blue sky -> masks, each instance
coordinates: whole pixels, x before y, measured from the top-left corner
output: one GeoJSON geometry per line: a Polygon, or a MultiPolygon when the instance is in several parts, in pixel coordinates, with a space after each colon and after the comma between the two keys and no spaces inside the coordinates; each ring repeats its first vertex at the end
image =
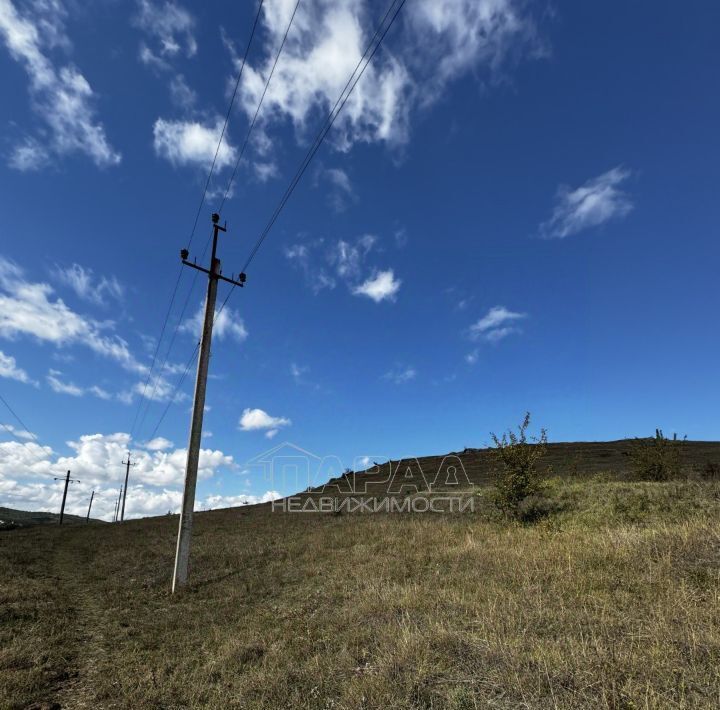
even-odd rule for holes
{"type": "MultiPolygon", "coordinates": [[[[715,90],[719,53],[715,36],[720,8],[708,2],[551,3],[514,0],[409,0],[248,271],[247,289],[234,291],[215,331],[198,506],[215,507],[291,491],[248,473],[244,462],[285,440],[353,466],[354,458],[433,454],[488,444],[488,434],[518,423],[527,409],[553,440],[604,439],[648,434],[657,426],[697,439],[717,439],[717,297],[720,98],[715,90]]],[[[177,510],[183,473],[192,380],[189,376],[151,441],[152,432],[195,345],[204,284],[198,279],[165,366],[150,378],[154,400],[129,439],[143,387],[219,134],[256,8],[255,3],[77,2],[0,0],[1,127],[0,391],[37,438],[31,439],[5,409],[0,447],[0,504],[27,509],[58,508],[60,489],[50,478],[70,467],[81,482],[71,491],[69,510],[81,512],[93,488],[99,491],[97,513],[110,517],[127,447],[138,457],[128,501],[131,516],[177,510]]],[[[219,248],[225,273],[239,270],[353,68],[387,3],[302,0],[222,215],[229,225],[219,248]]],[[[219,205],[295,1],[266,0],[191,250],[199,258],[210,230],[209,213],[219,205]]],[[[162,363],[194,275],[186,269],[159,354],[162,363]]]]}

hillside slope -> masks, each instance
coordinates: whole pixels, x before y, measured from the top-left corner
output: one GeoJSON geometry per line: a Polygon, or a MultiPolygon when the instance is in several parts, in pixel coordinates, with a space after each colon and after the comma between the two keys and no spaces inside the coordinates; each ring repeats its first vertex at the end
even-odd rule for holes
{"type": "MultiPolygon", "coordinates": [[[[402,476],[409,472],[414,481],[426,480],[429,484],[441,473],[437,490],[447,489],[443,484],[447,477],[448,469],[459,461],[471,484],[481,486],[490,484],[494,465],[492,449],[468,449],[441,455],[401,459],[384,463],[356,473],[354,480],[368,490],[368,494],[379,494],[386,490],[393,475],[402,476]]],[[[638,445],[638,439],[624,439],[607,442],[564,442],[547,444],[547,454],[539,461],[538,467],[552,470],[552,476],[577,478],[591,476],[601,473],[619,480],[625,480],[631,478],[631,460],[628,454],[638,445]]],[[[720,442],[700,441],[684,441],[681,447],[681,462],[684,474],[690,476],[702,474],[708,464],[715,464],[720,471],[720,442]]],[[[321,486],[312,490],[316,492],[323,490],[321,486]]],[[[339,482],[338,478],[330,482],[339,482]]],[[[465,478],[458,477],[461,482],[465,478]]]]}
{"type": "MultiPolygon", "coordinates": [[[[0,530],[11,528],[25,527],[37,525],[58,525],[60,516],[59,513],[44,512],[38,511],[23,511],[4,507],[0,507],[0,530]]],[[[77,524],[86,522],[85,517],[67,514],[65,514],[63,524],[77,524]]],[[[102,522],[97,520],[91,518],[91,522],[102,522]]]]}
{"type": "Polygon", "coordinates": [[[554,482],[549,491],[560,511],[537,526],[522,526],[500,518],[484,498],[484,488],[474,494],[481,503],[471,515],[335,515],[278,513],[266,504],[196,514],[189,587],[177,596],[169,594],[178,518],[174,515],[103,526],[39,526],[11,532],[0,538],[0,707],[21,709],[34,703],[71,708],[399,708],[715,708],[720,706],[720,482],[696,480],[646,483],[612,480],[583,471],[554,482]]]}

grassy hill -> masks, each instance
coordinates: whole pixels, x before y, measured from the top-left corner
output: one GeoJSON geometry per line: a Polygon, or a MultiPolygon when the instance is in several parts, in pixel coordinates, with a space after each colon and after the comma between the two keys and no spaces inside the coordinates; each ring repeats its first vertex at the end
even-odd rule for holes
{"type": "MultiPolygon", "coordinates": [[[[682,480],[659,483],[630,482],[620,442],[556,446],[547,453],[557,470],[548,491],[559,511],[539,524],[527,527],[501,518],[490,504],[487,487],[468,492],[478,503],[473,513],[446,515],[379,514],[369,515],[282,514],[265,504],[196,514],[190,586],[178,596],[169,594],[178,516],[159,517],[105,526],[40,526],[12,531],[0,539],[0,707],[23,708],[33,703],[57,703],[64,708],[215,708],[717,708],[720,704],[720,483],[700,474],[706,462],[719,460],[720,444],[697,444],[688,448],[682,480]]],[[[480,480],[487,475],[487,452],[464,452],[463,456],[480,480]]]]}
{"type": "MultiPolygon", "coordinates": [[[[58,525],[60,516],[56,513],[24,511],[0,507],[0,531],[5,530],[38,525],[58,525]]],[[[63,524],[71,524],[86,523],[85,517],[73,515],[65,514],[63,524]]],[[[100,522],[93,519],[90,520],[93,522],[100,522]]]]}

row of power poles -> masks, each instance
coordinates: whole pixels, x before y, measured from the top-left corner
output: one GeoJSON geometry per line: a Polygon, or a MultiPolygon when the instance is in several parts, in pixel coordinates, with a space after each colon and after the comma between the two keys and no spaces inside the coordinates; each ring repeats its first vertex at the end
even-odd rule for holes
{"type": "MultiPolygon", "coordinates": [[[[126,466],[125,483],[120,487],[120,491],[115,506],[113,518],[113,522],[120,522],[124,521],[126,498],[130,468],[138,463],[132,463],[130,452],[128,452],[127,461],[122,461],[122,464],[126,466]]],[[[54,480],[59,480],[64,481],[64,487],[60,515],[59,524],[63,525],[68,488],[70,483],[80,482],[79,480],[70,478],[71,471],[68,470],[65,477],[55,477],[54,480]]],[[[86,517],[86,523],[89,523],[90,517],[95,492],[93,489],[91,496],[86,517]]]]}

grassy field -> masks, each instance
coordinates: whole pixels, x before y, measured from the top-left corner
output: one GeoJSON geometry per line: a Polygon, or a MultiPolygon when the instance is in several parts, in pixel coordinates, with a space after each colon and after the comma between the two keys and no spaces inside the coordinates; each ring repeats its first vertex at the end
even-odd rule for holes
{"type": "Polygon", "coordinates": [[[628,483],[597,475],[582,480],[556,479],[549,490],[560,511],[540,524],[525,527],[498,518],[481,490],[475,512],[459,515],[299,515],[272,513],[267,505],[197,514],[190,587],[180,595],[169,595],[177,516],[108,525],[27,528],[0,535],[0,707],[135,708],[233,707],[255,708],[717,708],[720,701],[720,482],[628,483]]]}

